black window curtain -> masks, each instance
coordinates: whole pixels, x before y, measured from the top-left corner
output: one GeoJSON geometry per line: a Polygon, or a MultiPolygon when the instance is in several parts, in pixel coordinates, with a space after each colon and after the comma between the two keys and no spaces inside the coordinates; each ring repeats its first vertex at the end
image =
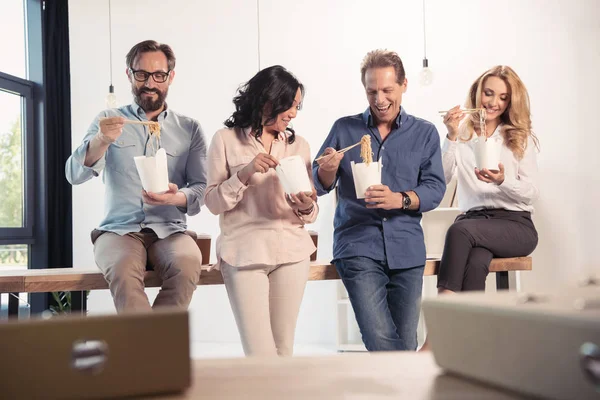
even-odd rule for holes
{"type": "Polygon", "coordinates": [[[73,254],[72,241],[72,189],[65,176],[65,163],[71,153],[71,115],[70,92],[70,65],[68,0],[46,0],[43,15],[45,83],[46,156],[45,168],[46,172],[47,219],[48,259],[48,268],[59,268],[72,267],[73,254]]]}

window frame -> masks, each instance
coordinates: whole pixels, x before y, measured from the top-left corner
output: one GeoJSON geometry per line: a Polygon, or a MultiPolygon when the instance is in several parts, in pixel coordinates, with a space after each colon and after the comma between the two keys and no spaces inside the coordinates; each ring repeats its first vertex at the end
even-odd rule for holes
{"type": "MultiPolygon", "coordinates": [[[[31,95],[23,108],[27,110],[23,123],[27,124],[25,136],[24,157],[28,157],[24,163],[25,184],[27,193],[24,197],[25,208],[23,215],[27,215],[26,231],[17,232],[12,228],[0,228],[0,245],[17,244],[27,244],[29,248],[28,257],[28,269],[43,269],[48,268],[47,192],[48,188],[47,175],[44,167],[46,162],[45,89],[45,62],[44,53],[45,49],[43,25],[43,16],[45,8],[45,0],[23,0],[24,8],[26,47],[26,59],[27,79],[17,77],[0,72],[1,84],[7,90],[19,93],[21,89],[31,95]]],[[[29,293],[30,312],[34,314],[40,313],[48,308],[48,293],[29,293]]]]}
{"type": "Polygon", "coordinates": [[[0,245],[17,244],[31,244],[35,241],[34,235],[35,215],[34,211],[35,203],[35,177],[34,173],[35,169],[34,139],[36,129],[34,115],[34,83],[30,81],[1,72],[0,73],[0,91],[19,96],[21,97],[21,120],[22,148],[21,150],[23,170],[23,227],[0,227],[0,245]]]}

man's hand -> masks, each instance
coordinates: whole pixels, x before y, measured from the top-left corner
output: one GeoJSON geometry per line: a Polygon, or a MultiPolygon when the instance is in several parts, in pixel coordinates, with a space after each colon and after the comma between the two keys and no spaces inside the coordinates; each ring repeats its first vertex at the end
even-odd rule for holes
{"type": "Polygon", "coordinates": [[[101,118],[99,121],[99,128],[98,136],[103,142],[107,143],[111,143],[115,141],[119,138],[122,133],[123,125],[124,127],[125,118],[118,116],[116,117],[111,117],[101,118]]]}
{"type": "Polygon", "coordinates": [[[329,147],[325,149],[323,155],[317,161],[319,168],[327,172],[337,172],[341,161],[344,157],[344,153],[338,153],[334,148],[329,147]]]}
{"type": "Polygon", "coordinates": [[[403,209],[403,197],[401,193],[392,192],[387,185],[374,185],[369,187],[365,193],[365,200],[367,203],[366,207],[372,209],[383,209],[387,210],[398,209],[403,209]]]}
{"type": "Polygon", "coordinates": [[[121,136],[125,120],[123,117],[118,116],[116,117],[99,118],[99,129],[94,138],[89,142],[85,157],[84,164],[85,166],[90,167],[96,163],[99,159],[103,157],[109,146],[121,136]]]}
{"type": "Polygon", "coordinates": [[[497,185],[501,185],[504,181],[505,177],[504,171],[505,171],[503,164],[499,163],[498,168],[500,169],[496,170],[482,169],[475,168],[475,174],[479,180],[488,183],[493,183],[497,185]]]}
{"type": "Polygon", "coordinates": [[[143,202],[150,205],[171,205],[181,207],[187,207],[187,199],[184,193],[178,191],[178,185],[169,182],[169,189],[167,192],[160,194],[144,191],[143,189],[142,194],[143,202]]]}
{"type": "Polygon", "coordinates": [[[332,186],[335,181],[337,173],[340,163],[344,156],[344,153],[338,153],[334,148],[329,147],[325,149],[323,156],[319,157],[316,161],[319,166],[317,174],[319,180],[322,186],[328,188],[332,186]]]}

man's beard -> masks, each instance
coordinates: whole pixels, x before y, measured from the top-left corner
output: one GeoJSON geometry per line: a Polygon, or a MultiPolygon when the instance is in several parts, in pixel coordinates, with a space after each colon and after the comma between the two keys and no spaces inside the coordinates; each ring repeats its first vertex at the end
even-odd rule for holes
{"type": "Polygon", "coordinates": [[[139,88],[132,86],[132,93],[134,96],[136,102],[144,111],[149,112],[157,111],[164,105],[166,97],[168,92],[168,88],[163,92],[155,88],[148,88],[143,86],[139,88]],[[157,95],[156,99],[152,99],[151,97],[142,96],[143,92],[150,93],[156,93],[157,95]]]}

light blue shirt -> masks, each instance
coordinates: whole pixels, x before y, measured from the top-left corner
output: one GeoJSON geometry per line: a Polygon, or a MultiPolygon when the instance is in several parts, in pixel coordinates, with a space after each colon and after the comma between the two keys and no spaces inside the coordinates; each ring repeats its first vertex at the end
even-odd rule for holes
{"type": "Polygon", "coordinates": [[[187,200],[187,208],[166,205],[156,206],[145,204],[142,200],[142,184],[134,163],[134,156],[154,155],[147,125],[125,124],[122,134],[116,141],[109,146],[103,157],[90,167],[84,165],[85,157],[89,141],[99,132],[99,118],[119,115],[130,120],[147,121],[146,113],[135,103],[117,109],[105,110],[95,118],[81,144],[68,159],[66,163],[66,178],[73,185],[80,184],[99,175],[102,170],[105,187],[105,216],[98,229],[112,232],[122,235],[132,232],[138,232],[145,228],[150,228],[161,238],[186,230],[186,213],[191,216],[199,213],[203,202],[206,185],[206,140],[199,123],[195,120],[167,109],[157,117],[161,126],[160,145],[167,152],[169,182],[176,184],[185,195],[187,200]]]}

